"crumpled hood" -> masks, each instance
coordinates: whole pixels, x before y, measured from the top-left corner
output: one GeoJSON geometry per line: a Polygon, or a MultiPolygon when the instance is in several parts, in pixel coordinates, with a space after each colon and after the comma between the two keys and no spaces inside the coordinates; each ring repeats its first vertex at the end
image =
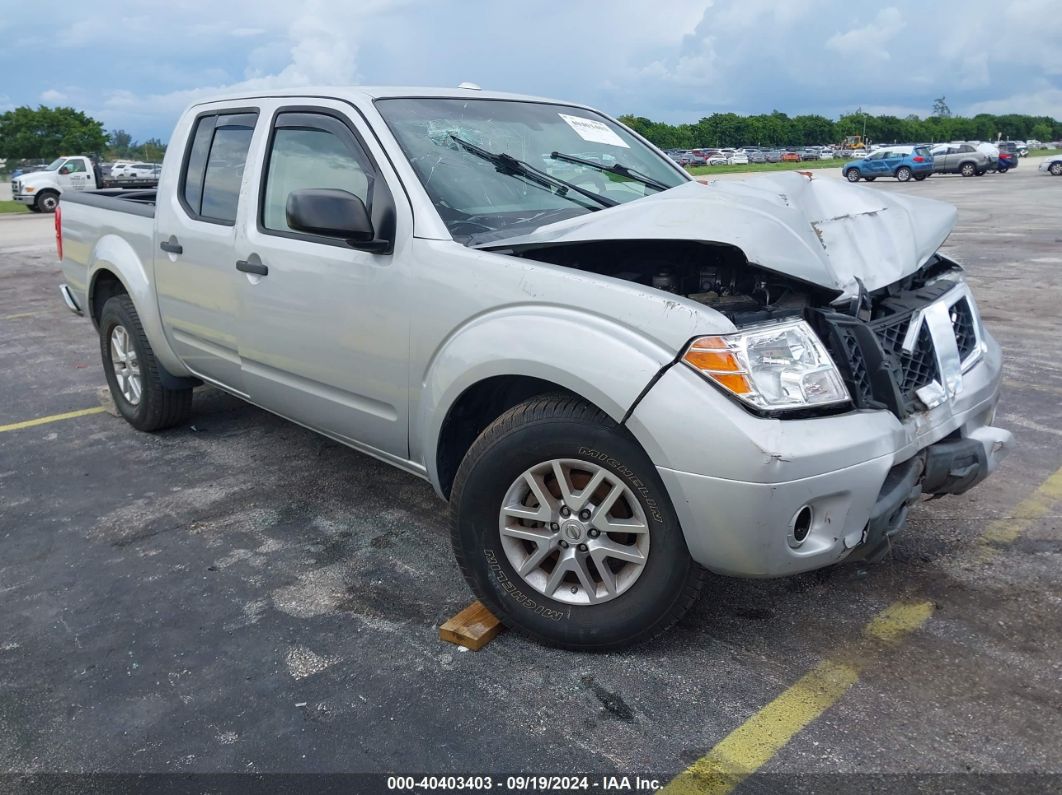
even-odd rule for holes
{"type": "Polygon", "coordinates": [[[849,293],[858,292],[856,278],[870,291],[886,286],[918,270],[935,253],[954,227],[957,209],[945,203],[889,191],[858,187],[833,178],[811,178],[796,172],[758,176],[744,181],[717,181],[706,185],[691,183],[612,208],[541,227],[530,233],[479,246],[486,249],[511,248],[603,240],[693,240],[731,244],[741,249],[751,263],[815,284],[849,293]]]}

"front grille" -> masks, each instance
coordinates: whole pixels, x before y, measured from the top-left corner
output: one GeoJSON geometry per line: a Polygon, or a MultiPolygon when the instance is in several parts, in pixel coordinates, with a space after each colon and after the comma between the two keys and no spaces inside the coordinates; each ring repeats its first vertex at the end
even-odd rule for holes
{"type": "Polygon", "coordinates": [[[938,369],[932,340],[926,326],[922,326],[914,351],[910,354],[902,349],[904,339],[907,333],[914,311],[899,318],[892,317],[880,323],[872,324],[872,328],[887,359],[891,359],[898,372],[897,383],[905,399],[912,400],[917,389],[930,383],[938,378],[938,369]]]}
{"type": "MultiPolygon", "coordinates": [[[[815,312],[820,333],[842,373],[856,406],[862,408],[887,408],[902,417],[925,408],[917,396],[918,389],[941,379],[932,337],[926,325],[922,325],[912,352],[903,351],[903,344],[912,320],[920,310],[942,298],[955,287],[955,283],[942,281],[931,286],[884,298],[874,311],[878,317],[864,322],[850,315],[823,311],[815,312]]],[[[961,296],[951,307],[950,315],[960,358],[964,362],[976,352],[979,341],[975,313],[969,300],[961,296]]]]}
{"type": "Polygon", "coordinates": [[[967,299],[963,298],[954,305],[951,310],[951,316],[961,361],[965,361],[974,352],[977,346],[977,340],[974,315],[967,299]]]}

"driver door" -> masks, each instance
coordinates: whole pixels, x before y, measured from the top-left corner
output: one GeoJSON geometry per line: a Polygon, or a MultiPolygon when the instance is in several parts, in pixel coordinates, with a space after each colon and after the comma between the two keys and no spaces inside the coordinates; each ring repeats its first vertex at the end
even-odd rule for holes
{"type": "Polygon", "coordinates": [[[245,386],[253,402],[311,428],[398,459],[408,459],[408,376],[410,317],[406,302],[408,261],[402,255],[411,236],[409,216],[397,212],[388,181],[397,179],[380,167],[386,158],[374,155],[357,123],[341,104],[321,101],[318,107],[278,107],[262,154],[258,201],[247,203],[233,268],[243,285],[239,348],[245,386]],[[396,241],[393,253],[372,253],[352,247],[345,240],[292,230],[287,223],[286,202],[293,191],[319,188],[344,190],[363,200],[379,237],[384,234],[396,241]]]}
{"type": "Polygon", "coordinates": [[[61,192],[70,191],[83,191],[94,186],[91,174],[88,168],[88,161],[84,158],[69,158],[58,170],[57,178],[59,187],[61,192]]]}

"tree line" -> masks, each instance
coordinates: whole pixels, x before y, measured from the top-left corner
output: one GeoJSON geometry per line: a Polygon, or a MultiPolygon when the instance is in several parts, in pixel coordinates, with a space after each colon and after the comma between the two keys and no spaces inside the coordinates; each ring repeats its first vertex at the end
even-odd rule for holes
{"type": "Polygon", "coordinates": [[[979,114],[972,117],[951,116],[944,105],[944,113],[923,118],[913,114],[903,118],[889,115],[870,115],[857,112],[843,115],[835,121],[820,115],[804,115],[790,116],[776,110],[771,113],[745,116],[733,113],[716,113],[691,123],[673,125],[630,114],[618,117],[621,121],[663,149],[689,149],[715,146],[736,147],[747,145],[774,146],[800,146],[839,143],[847,136],[860,135],[872,142],[885,143],[953,141],[958,140],[1037,140],[1044,142],[1062,139],[1062,122],[1048,116],[979,114]]]}
{"type": "Polygon", "coordinates": [[[105,132],[101,122],[74,108],[41,106],[36,109],[22,107],[0,114],[0,157],[9,161],[43,160],[48,161],[62,155],[84,154],[110,161],[120,159],[159,162],[167,146],[155,137],[142,142],[134,141],[129,133],[121,129],[105,132]]]}

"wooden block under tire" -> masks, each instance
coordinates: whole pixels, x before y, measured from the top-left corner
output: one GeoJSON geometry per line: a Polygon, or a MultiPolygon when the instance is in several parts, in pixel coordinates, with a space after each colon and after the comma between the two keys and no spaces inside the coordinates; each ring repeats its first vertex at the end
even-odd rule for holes
{"type": "Polygon", "coordinates": [[[441,639],[473,650],[478,651],[497,635],[505,627],[481,602],[476,601],[440,626],[439,634],[441,639]]]}

